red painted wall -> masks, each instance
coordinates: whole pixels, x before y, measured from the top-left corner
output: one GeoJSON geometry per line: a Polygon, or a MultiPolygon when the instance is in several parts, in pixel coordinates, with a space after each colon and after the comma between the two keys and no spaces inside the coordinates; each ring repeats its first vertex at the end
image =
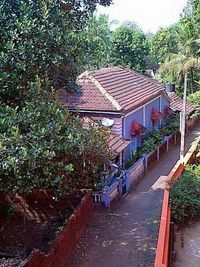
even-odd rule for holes
{"type": "Polygon", "coordinates": [[[90,220],[93,213],[93,202],[91,193],[87,193],[85,197],[82,200],[79,206],[74,213],[69,219],[64,227],[60,232],[57,238],[54,242],[48,254],[46,256],[44,253],[37,251],[33,252],[25,262],[20,265],[20,267],[67,267],[66,263],[73,253],[82,233],[86,228],[90,220]]]}
{"type": "MultiPolygon", "coordinates": [[[[168,189],[167,187],[164,191],[163,201],[162,208],[161,218],[159,230],[159,235],[157,245],[156,255],[154,265],[154,267],[168,267],[169,265],[168,256],[169,258],[169,246],[170,228],[171,210],[169,206],[170,194],[168,189]]],[[[168,176],[168,181],[170,182],[180,177],[184,171],[186,165],[193,162],[197,151],[197,147],[196,144],[191,147],[187,153],[184,158],[184,164],[179,161],[177,163],[171,171],[169,175],[168,176]]]]}

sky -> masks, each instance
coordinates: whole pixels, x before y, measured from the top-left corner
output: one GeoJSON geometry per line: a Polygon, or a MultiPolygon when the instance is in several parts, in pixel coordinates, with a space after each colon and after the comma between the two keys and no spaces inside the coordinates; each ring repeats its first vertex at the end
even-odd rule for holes
{"type": "Polygon", "coordinates": [[[120,23],[124,21],[134,21],[143,31],[155,33],[160,27],[164,27],[169,26],[177,22],[184,7],[186,6],[187,0],[113,0],[113,4],[108,7],[98,7],[98,14],[105,14],[109,15],[110,21],[114,20],[118,20],[120,23]]]}

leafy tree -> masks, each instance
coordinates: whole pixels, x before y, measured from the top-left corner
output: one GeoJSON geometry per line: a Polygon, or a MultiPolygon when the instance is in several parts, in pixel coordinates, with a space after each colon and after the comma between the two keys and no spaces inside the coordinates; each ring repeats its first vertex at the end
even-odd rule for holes
{"type": "Polygon", "coordinates": [[[79,117],[70,115],[66,109],[59,106],[57,102],[50,100],[48,95],[42,96],[40,92],[33,86],[22,108],[8,106],[4,104],[0,104],[0,188],[6,192],[29,193],[35,188],[52,189],[59,194],[66,193],[83,188],[92,187],[99,177],[98,169],[100,165],[106,162],[109,152],[107,145],[107,131],[100,129],[95,129],[92,125],[88,125],[87,129],[83,127],[83,124],[79,117]]]}
{"type": "Polygon", "coordinates": [[[111,60],[112,64],[117,65],[121,65],[128,68],[135,69],[139,71],[141,71],[146,68],[147,65],[146,58],[148,54],[149,49],[148,45],[147,38],[143,32],[139,29],[134,27],[135,28],[124,26],[122,26],[118,28],[112,33],[111,40],[111,60]]]}
{"type": "Polygon", "coordinates": [[[175,32],[176,25],[173,26],[168,28],[163,28],[158,31],[150,40],[150,45],[151,47],[150,52],[151,56],[156,64],[164,62],[167,54],[170,53],[176,53],[178,50],[178,46],[176,37],[175,32]]]}
{"type": "Polygon", "coordinates": [[[194,39],[194,37],[187,26],[188,25],[180,24],[176,32],[176,37],[178,44],[178,52],[176,53],[168,53],[166,57],[165,62],[161,67],[161,71],[163,71],[168,74],[169,79],[173,80],[179,78],[179,79],[181,83],[185,74],[190,74],[191,79],[191,83],[193,86],[193,71],[199,69],[200,65],[198,60],[199,56],[199,48],[200,48],[198,40],[194,39]]]}
{"type": "Polygon", "coordinates": [[[189,0],[186,7],[183,11],[181,22],[181,23],[186,24],[190,31],[194,37],[195,38],[199,38],[200,34],[200,4],[199,0],[189,0]]]}
{"type": "Polygon", "coordinates": [[[127,20],[125,20],[121,25],[122,27],[126,27],[131,29],[135,29],[133,28],[140,30],[140,29],[136,22],[127,20]]]}
{"type": "Polygon", "coordinates": [[[36,75],[38,75],[45,89],[52,87],[55,88],[65,87],[74,92],[79,90],[74,82],[76,76],[79,59],[81,52],[77,44],[79,43],[79,33],[85,24],[88,18],[95,9],[97,4],[107,5],[111,4],[111,0],[97,0],[93,1],[89,0],[69,0],[65,1],[59,0],[2,0],[0,4],[0,95],[0,99],[4,99],[23,98],[29,89],[29,82],[35,80],[36,75]]]}
{"type": "Polygon", "coordinates": [[[0,4],[0,126],[0,189],[8,192],[29,193],[35,188],[53,189],[60,193],[92,186],[99,177],[99,166],[106,161],[108,153],[107,140],[107,132],[100,128],[98,130],[90,124],[86,130],[78,117],[72,116],[56,102],[56,89],[62,87],[69,91],[74,92],[79,89],[74,82],[81,58],[80,33],[85,24],[98,3],[108,5],[111,0],[70,0],[66,1],[56,0],[2,0],[0,4]]]}
{"type": "Polygon", "coordinates": [[[94,16],[90,18],[86,28],[82,33],[81,36],[81,41],[80,45],[82,48],[84,52],[82,56],[82,60],[83,70],[88,69],[97,69],[101,67],[105,67],[109,64],[110,56],[110,38],[111,32],[109,23],[108,18],[109,17],[105,15],[101,15],[97,17],[94,16]]]}
{"type": "MultiPolygon", "coordinates": [[[[183,12],[181,20],[181,24],[186,28],[190,35],[190,39],[191,38],[198,40],[199,40],[200,36],[200,2],[197,0],[189,0],[187,5],[183,12]]],[[[192,93],[199,89],[199,85],[198,83],[200,78],[198,68],[197,70],[193,68],[192,68],[188,74],[191,82],[190,83],[191,94],[192,93]]],[[[198,48],[199,50],[199,45],[198,48]]]]}
{"type": "Polygon", "coordinates": [[[200,105],[200,91],[196,91],[195,93],[191,94],[188,96],[188,100],[194,104],[200,105]]]}
{"type": "Polygon", "coordinates": [[[185,128],[186,106],[186,102],[188,82],[188,73],[192,71],[194,69],[199,69],[199,66],[200,68],[198,57],[199,59],[199,41],[195,40],[193,36],[191,36],[191,33],[186,26],[187,25],[182,25],[179,28],[177,37],[179,38],[179,49],[178,53],[174,54],[169,54],[161,68],[162,68],[170,74],[175,77],[179,77],[183,79],[184,79],[184,84],[183,105],[181,125],[182,127],[181,134],[181,142],[180,155],[183,159],[184,155],[185,145],[185,128]]]}

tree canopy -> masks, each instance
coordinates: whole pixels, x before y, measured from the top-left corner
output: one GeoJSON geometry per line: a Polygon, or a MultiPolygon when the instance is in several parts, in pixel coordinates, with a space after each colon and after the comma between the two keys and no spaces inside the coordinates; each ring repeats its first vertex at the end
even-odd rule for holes
{"type": "Polygon", "coordinates": [[[137,27],[121,26],[113,32],[111,39],[111,62],[115,65],[121,65],[125,67],[141,71],[145,69],[147,65],[146,58],[148,54],[148,49],[149,49],[146,35],[138,28],[137,27]]]}
{"type": "Polygon", "coordinates": [[[79,90],[75,82],[76,75],[78,71],[81,58],[80,33],[94,10],[97,4],[109,5],[111,0],[99,0],[75,0],[64,1],[58,0],[3,0],[0,4],[0,126],[0,189],[7,192],[28,193],[34,188],[52,189],[59,194],[82,188],[92,187],[99,176],[100,166],[108,159],[109,151],[107,143],[107,131],[99,127],[98,129],[89,124],[86,130],[79,116],[71,116],[68,111],[60,106],[56,99],[56,89],[63,88],[73,93],[79,90]]]}
{"type": "Polygon", "coordinates": [[[151,56],[156,63],[163,63],[167,54],[170,53],[176,53],[178,49],[177,46],[177,41],[174,33],[177,26],[175,24],[174,26],[167,28],[163,28],[158,31],[151,39],[150,37],[150,50],[151,56]]]}
{"type": "Polygon", "coordinates": [[[89,0],[69,0],[65,2],[61,0],[44,0],[40,1],[20,0],[2,0],[0,4],[0,98],[5,99],[22,98],[27,92],[29,87],[29,83],[35,79],[36,75],[40,78],[43,85],[46,89],[50,87],[56,88],[65,87],[74,92],[78,89],[74,82],[77,74],[80,50],[79,44],[79,32],[85,24],[88,18],[96,8],[97,4],[107,5],[111,4],[111,0],[97,0],[93,1],[89,0]]]}
{"type": "Polygon", "coordinates": [[[85,129],[81,120],[78,116],[72,116],[66,109],[61,107],[55,101],[46,101],[35,88],[33,84],[33,87],[31,92],[22,108],[16,107],[9,107],[4,104],[0,106],[0,188],[8,192],[26,193],[31,192],[33,188],[53,189],[60,193],[70,192],[71,190],[92,187],[95,181],[98,177],[98,165],[104,163],[109,153],[107,145],[107,132],[102,129],[97,130],[90,125],[85,129]]]}
{"type": "Polygon", "coordinates": [[[112,31],[112,22],[109,23],[109,18],[105,15],[100,15],[98,16],[94,16],[90,18],[89,22],[82,33],[80,40],[81,40],[80,45],[84,52],[82,58],[82,63],[80,64],[83,68],[83,70],[88,69],[92,70],[104,67],[119,65],[129,68],[134,69],[140,72],[145,69],[149,66],[148,60],[149,52],[149,44],[147,36],[142,31],[136,24],[132,22],[126,21],[119,27],[112,31]]]}
{"type": "Polygon", "coordinates": [[[110,48],[111,50],[110,41],[111,31],[108,16],[104,15],[99,15],[98,17],[92,16],[89,20],[87,24],[87,26],[81,34],[81,39],[80,46],[81,46],[83,51],[84,51],[81,64],[82,68],[83,71],[87,69],[94,70],[92,69],[97,69],[101,67],[105,67],[109,65],[110,63],[110,48]]]}

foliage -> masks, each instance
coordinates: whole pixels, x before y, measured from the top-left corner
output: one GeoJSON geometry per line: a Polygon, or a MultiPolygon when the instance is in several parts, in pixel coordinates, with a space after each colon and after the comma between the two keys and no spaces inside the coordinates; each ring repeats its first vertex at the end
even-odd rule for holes
{"type": "Polygon", "coordinates": [[[198,39],[195,39],[187,24],[181,24],[179,23],[177,28],[175,34],[178,44],[178,51],[175,53],[169,53],[166,55],[165,62],[161,65],[160,70],[161,75],[163,74],[168,80],[168,82],[174,82],[179,83],[183,88],[183,82],[185,74],[188,74],[190,89],[192,93],[194,90],[194,74],[197,73],[200,67],[199,60],[200,43],[198,39]]]}
{"type": "Polygon", "coordinates": [[[170,195],[172,210],[172,215],[173,219],[177,225],[181,226],[187,223],[191,220],[199,216],[200,212],[200,166],[196,165],[188,165],[182,177],[180,178],[172,184],[170,195]]]}
{"type": "Polygon", "coordinates": [[[200,117],[200,107],[196,107],[194,112],[193,113],[189,115],[189,119],[191,119],[195,117],[198,118],[196,117],[200,117]]]}
{"type": "Polygon", "coordinates": [[[109,154],[107,147],[107,132],[100,128],[96,129],[89,125],[88,129],[84,129],[82,122],[78,117],[71,116],[66,109],[62,108],[53,100],[46,100],[46,95],[42,95],[33,87],[31,92],[26,99],[23,107],[14,107],[3,104],[0,105],[0,187],[5,191],[10,192],[27,193],[31,192],[34,188],[55,189],[57,193],[69,192],[75,189],[91,187],[98,178],[98,167],[104,163],[107,159],[109,154]]]}
{"type": "Polygon", "coordinates": [[[187,97],[188,101],[189,101],[194,104],[200,105],[200,91],[196,91],[195,93],[191,94],[187,97]]]}
{"type": "Polygon", "coordinates": [[[147,154],[154,150],[163,140],[163,135],[157,130],[152,130],[145,134],[145,137],[144,135],[143,140],[142,145],[138,151],[138,154],[147,154]]]}
{"type": "Polygon", "coordinates": [[[124,22],[122,25],[112,32],[111,29],[111,25],[108,21],[108,16],[104,15],[100,15],[99,17],[91,17],[84,31],[80,34],[81,38],[80,46],[81,46],[83,51],[85,51],[82,57],[82,63],[83,68],[96,69],[101,67],[105,67],[113,65],[121,65],[128,68],[133,68],[140,71],[147,67],[147,61],[149,49],[149,44],[147,36],[143,33],[141,29],[134,23],[128,22],[124,22]]]}
{"type": "Polygon", "coordinates": [[[8,204],[5,204],[1,207],[0,212],[0,218],[3,219],[7,220],[11,218],[14,213],[14,210],[12,206],[8,204]]]}
{"type": "Polygon", "coordinates": [[[167,117],[169,118],[166,118],[164,125],[161,130],[161,133],[166,136],[168,136],[172,134],[174,134],[178,132],[180,128],[180,119],[179,114],[172,114],[174,115],[167,117]]]}
{"type": "Polygon", "coordinates": [[[113,177],[108,176],[110,177],[108,177],[104,175],[105,176],[100,177],[102,178],[98,181],[99,182],[95,184],[93,189],[96,191],[100,191],[106,186],[110,187],[116,180],[115,174],[113,177]]]}
{"type": "Polygon", "coordinates": [[[126,26],[122,26],[118,28],[112,33],[111,40],[111,63],[115,65],[121,65],[125,67],[141,71],[145,69],[147,64],[146,59],[149,50],[147,38],[143,32],[139,29],[126,26]]]}
{"type": "Polygon", "coordinates": [[[151,138],[153,139],[155,144],[158,145],[162,142],[163,142],[163,135],[157,130],[153,130],[148,133],[151,138]]]}
{"type": "Polygon", "coordinates": [[[151,137],[147,137],[147,138],[143,140],[142,145],[138,151],[138,153],[139,155],[151,153],[149,152],[153,151],[156,147],[156,145],[153,138],[151,137]]]}
{"type": "Polygon", "coordinates": [[[178,50],[176,37],[174,33],[177,26],[175,25],[168,28],[162,28],[151,38],[150,42],[151,48],[150,53],[152,57],[157,64],[159,63],[163,63],[165,60],[167,54],[170,53],[176,53],[178,50]]]}
{"type": "Polygon", "coordinates": [[[97,4],[107,5],[111,4],[111,0],[97,0],[93,1],[89,0],[68,1],[56,0],[18,0],[14,1],[8,0],[2,0],[0,4],[0,99],[4,99],[23,98],[29,89],[29,84],[37,75],[41,80],[43,89],[65,87],[73,92],[79,90],[74,81],[78,70],[79,56],[82,52],[79,45],[80,41],[80,31],[86,23],[87,19],[95,9],[97,4]]]}
{"type": "Polygon", "coordinates": [[[74,190],[93,186],[99,176],[99,166],[106,161],[109,153],[107,142],[107,132],[102,128],[95,129],[91,124],[87,129],[83,128],[83,124],[78,116],[72,116],[55,101],[56,89],[63,87],[72,93],[81,91],[76,84],[75,79],[82,61],[83,48],[80,44],[82,35],[81,31],[98,4],[106,6],[110,4],[112,0],[79,0],[75,1],[47,0],[22,0],[10,1],[2,0],[0,4],[0,132],[0,188],[7,192],[29,193],[35,188],[53,189],[58,193],[68,192],[74,190]]]}
{"type": "Polygon", "coordinates": [[[111,32],[109,23],[108,18],[108,16],[104,15],[99,15],[99,17],[92,16],[89,20],[87,26],[84,30],[81,35],[81,41],[80,45],[82,48],[84,52],[81,66],[82,65],[83,70],[90,69],[88,70],[98,69],[98,68],[107,66],[109,64],[110,54],[110,38],[111,32]]]}
{"type": "Polygon", "coordinates": [[[125,164],[125,168],[128,169],[135,163],[138,157],[138,155],[137,151],[132,151],[131,154],[130,158],[128,160],[125,164]]]}
{"type": "Polygon", "coordinates": [[[195,38],[199,38],[200,30],[200,4],[199,0],[189,0],[186,7],[183,11],[182,18],[181,22],[185,24],[186,24],[193,36],[195,36],[195,38]]]}

